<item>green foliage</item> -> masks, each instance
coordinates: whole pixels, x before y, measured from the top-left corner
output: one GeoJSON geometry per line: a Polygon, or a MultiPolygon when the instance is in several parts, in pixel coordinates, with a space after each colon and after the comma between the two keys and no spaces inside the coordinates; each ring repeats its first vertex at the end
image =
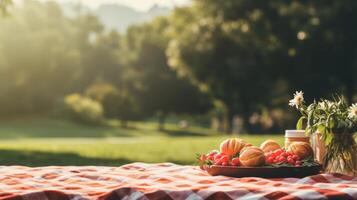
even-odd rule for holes
{"type": "Polygon", "coordinates": [[[142,118],[138,105],[139,104],[135,102],[135,100],[131,95],[124,91],[116,91],[105,96],[102,103],[105,110],[105,113],[106,117],[114,119],[120,119],[124,124],[122,125],[126,126],[125,123],[130,120],[137,120],[142,118]]]}
{"type": "Polygon", "coordinates": [[[0,99],[0,108],[2,116],[30,114],[47,113],[52,110],[58,101],[62,99],[64,95],[81,87],[82,72],[86,66],[82,65],[85,51],[82,49],[88,45],[88,34],[97,32],[97,22],[92,18],[84,16],[74,19],[69,19],[63,16],[61,9],[55,2],[41,3],[34,1],[25,1],[23,6],[13,10],[10,16],[0,20],[0,71],[1,77],[0,92],[3,98],[0,99]],[[75,24],[81,23],[82,27],[75,24]]]}
{"type": "Polygon", "coordinates": [[[190,77],[194,82],[207,87],[214,97],[223,101],[228,107],[230,118],[235,114],[239,114],[247,121],[252,112],[260,110],[263,105],[267,106],[272,105],[275,91],[274,85],[278,83],[277,80],[283,80],[289,90],[296,88],[303,88],[311,94],[318,97],[328,94],[333,90],[343,91],[350,101],[355,91],[356,83],[353,78],[356,74],[356,42],[357,36],[356,21],[357,15],[353,10],[357,8],[356,1],[346,0],[335,2],[316,1],[312,3],[307,1],[272,1],[228,0],[223,2],[211,0],[195,0],[192,7],[177,9],[171,18],[172,28],[172,38],[167,52],[170,66],[180,74],[190,77]]]}
{"type": "Polygon", "coordinates": [[[98,102],[87,97],[82,96],[79,94],[70,94],[65,97],[64,102],[68,112],[67,113],[71,119],[82,123],[89,124],[97,125],[103,123],[103,116],[104,114],[102,105],[98,102]]]}
{"type": "MultiPolygon", "coordinates": [[[[150,23],[130,28],[124,37],[113,31],[103,31],[103,27],[96,17],[79,9],[73,18],[69,18],[64,15],[59,5],[54,2],[41,3],[36,1],[25,1],[23,6],[14,8],[10,17],[0,20],[0,71],[1,77],[0,92],[3,96],[0,100],[0,115],[6,116],[13,115],[48,113],[53,111],[66,94],[75,93],[83,93],[102,104],[105,117],[120,119],[124,121],[136,119],[154,115],[159,112],[168,114],[175,113],[201,113],[206,111],[208,107],[208,102],[201,92],[186,79],[178,78],[175,73],[168,68],[165,54],[168,38],[162,34],[169,24],[167,19],[162,18],[150,23]],[[101,85],[97,83],[106,83],[101,85]],[[187,98],[183,101],[183,97],[187,98]]],[[[81,120],[89,122],[90,118],[81,120]]],[[[84,118],[79,114],[78,118],[84,118]]]]}
{"type": "Polygon", "coordinates": [[[117,89],[114,85],[107,83],[102,82],[98,82],[91,85],[85,90],[85,95],[99,102],[103,102],[103,101],[107,95],[114,93],[117,93],[117,89]]]}
{"type": "MultiPolygon", "coordinates": [[[[119,107],[128,104],[125,118],[147,117],[157,115],[206,113],[215,101],[223,102],[224,112],[218,113],[229,123],[235,114],[243,118],[247,130],[253,130],[254,126],[248,122],[253,113],[259,112],[271,119],[273,110],[287,111],[284,103],[289,93],[297,88],[302,88],[312,96],[319,98],[336,90],[346,95],[349,102],[356,91],[356,60],[357,22],[356,1],[352,0],[307,2],[291,0],[284,1],[228,0],[223,2],[211,0],[194,0],[191,6],[176,8],[170,16],[158,18],[144,24],[132,26],[123,35],[113,31],[106,31],[95,15],[78,8],[73,18],[69,18],[64,15],[60,6],[53,2],[24,1],[23,6],[13,7],[9,16],[0,19],[0,116],[50,113],[67,93],[84,93],[87,88],[96,83],[109,83],[116,89],[118,94],[111,94],[106,101],[105,112],[113,116],[119,117],[119,107]]],[[[292,116],[284,112],[284,121],[291,121],[292,116]]],[[[288,123],[275,122],[281,129],[287,127],[288,123]]],[[[7,8],[9,0],[1,1],[0,7],[7,8]]],[[[100,102],[104,99],[95,99],[100,102]]]]}
{"type": "MultiPolygon", "coordinates": [[[[226,10],[218,11],[225,8],[220,2],[208,1],[197,1],[192,10],[193,19],[187,19],[185,29],[178,25],[175,36],[171,41],[167,53],[169,57],[170,66],[181,74],[188,76],[195,82],[206,85],[215,98],[222,100],[227,105],[230,120],[235,114],[239,113],[248,121],[249,115],[254,111],[258,109],[262,103],[267,101],[272,82],[269,80],[268,61],[271,51],[276,48],[275,42],[269,42],[274,39],[271,35],[272,33],[268,19],[263,17],[261,7],[264,8],[266,3],[254,4],[256,7],[248,1],[240,1],[240,3],[233,3],[236,1],[230,1],[225,4],[231,6],[226,10]],[[256,13],[257,17],[252,17],[247,13],[256,13]],[[240,14],[224,17],[227,15],[233,14],[233,11],[240,14]],[[243,7],[244,3],[250,6],[243,7]]],[[[180,15],[180,9],[173,19],[174,24],[177,17],[185,18],[180,15]]]]}
{"type": "Polygon", "coordinates": [[[302,115],[297,124],[298,129],[302,129],[302,125],[304,120],[306,121],[306,132],[309,134],[315,133],[317,131],[321,133],[326,139],[328,134],[354,134],[357,130],[357,122],[354,111],[354,107],[348,105],[345,99],[341,96],[336,96],[333,100],[321,99],[319,102],[315,101],[309,105],[306,105],[303,100],[300,104],[295,105],[302,115]]]}
{"type": "Polygon", "coordinates": [[[192,114],[205,112],[209,107],[209,98],[196,87],[186,78],[178,77],[174,71],[170,70],[167,64],[167,58],[165,52],[168,42],[168,38],[164,32],[169,26],[167,18],[159,18],[150,23],[132,27],[128,30],[124,42],[125,44],[123,53],[126,65],[130,67],[129,71],[135,78],[133,85],[136,85],[134,94],[144,115],[151,115],[155,114],[166,115],[171,113],[180,114],[188,113],[192,114]]]}
{"type": "Polygon", "coordinates": [[[7,10],[10,5],[12,4],[12,0],[1,0],[0,3],[0,14],[7,14],[7,10]]]}
{"type": "Polygon", "coordinates": [[[307,120],[306,132],[311,135],[316,132],[321,133],[326,146],[326,152],[324,156],[324,167],[327,172],[349,172],[356,173],[357,171],[356,166],[357,156],[356,158],[357,145],[353,137],[357,129],[357,104],[349,106],[346,101],[342,96],[337,96],[331,101],[322,98],[319,102],[315,101],[309,105],[306,105],[303,99],[302,92],[297,92],[293,100],[289,101],[291,106],[295,106],[301,112],[302,116],[298,123],[303,119],[307,120]]]}

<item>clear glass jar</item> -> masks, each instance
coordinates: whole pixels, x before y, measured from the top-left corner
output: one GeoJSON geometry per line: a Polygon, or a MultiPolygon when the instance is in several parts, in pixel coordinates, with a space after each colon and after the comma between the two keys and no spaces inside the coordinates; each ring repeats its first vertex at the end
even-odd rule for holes
{"type": "Polygon", "coordinates": [[[320,132],[316,132],[311,135],[311,145],[313,149],[314,153],[314,159],[321,164],[323,164],[324,158],[326,151],[326,147],[324,142],[322,138],[322,134],[318,133],[320,132]]]}
{"type": "Polygon", "coordinates": [[[296,142],[306,142],[310,144],[310,137],[306,135],[304,130],[286,130],[285,133],[285,148],[287,148],[289,147],[291,143],[296,142]]]}
{"type": "Polygon", "coordinates": [[[353,133],[338,133],[340,134],[333,133],[331,141],[326,145],[326,149],[325,154],[323,159],[323,163],[324,171],[328,173],[339,173],[353,176],[357,175],[357,145],[353,133]]]}

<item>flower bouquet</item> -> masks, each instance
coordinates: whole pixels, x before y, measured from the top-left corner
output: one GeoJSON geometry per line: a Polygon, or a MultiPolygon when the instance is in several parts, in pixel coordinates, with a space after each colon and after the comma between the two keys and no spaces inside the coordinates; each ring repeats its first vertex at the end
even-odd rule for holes
{"type": "Polygon", "coordinates": [[[289,105],[300,111],[301,116],[297,123],[297,129],[302,129],[305,124],[305,130],[307,134],[312,135],[317,133],[321,134],[321,138],[325,147],[325,153],[323,157],[323,166],[326,172],[334,172],[355,175],[357,174],[357,145],[353,134],[357,131],[357,104],[348,105],[345,99],[341,96],[335,96],[332,100],[322,99],[319,101],[315,101],[309,105],[306,105],[303,95],[303,92],[295,92],[293,99],[289,101],[289,105]]]}

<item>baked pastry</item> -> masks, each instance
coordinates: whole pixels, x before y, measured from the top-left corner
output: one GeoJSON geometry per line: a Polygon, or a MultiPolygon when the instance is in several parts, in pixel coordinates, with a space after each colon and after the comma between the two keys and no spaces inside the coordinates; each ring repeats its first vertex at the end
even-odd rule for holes
{"type": "Polygon", "coordinates": [[[242,148],[244,148],[247,143],[243,140],[238,138],[231,138],[223,141],[220,145],[220,152],[230,156],[232,156],[240,152],[242,148]]]}
{"type": "Polygon", "coordinates": [[[303,142],[292,142],[287,150],[294,154],[300,157],[300,159],[312,158],[313,156],[313,150],[309,143],[303,142]]]}
{"type": "Polygon", "coordinates": [[[265,158],[264,153],[261,149],[257,147],[252,146],[244,149],[241,153],[239,158],[242,165],[243,166],[252,167],[256,167],[261,166],[265,164],[265,158]]]}
{"type": "Polygon", "coordinates": [[[274,151],[278,149],[281,149],[280,145],[275,141],[273,140],[267,140],[263,142],[260,146],[260,148],[265,152],[263,153],[268,153],[274,151]]]}

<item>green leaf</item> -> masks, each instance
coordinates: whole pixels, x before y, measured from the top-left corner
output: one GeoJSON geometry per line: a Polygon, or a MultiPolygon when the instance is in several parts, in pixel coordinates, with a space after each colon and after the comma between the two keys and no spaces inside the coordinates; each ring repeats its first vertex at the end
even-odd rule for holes
{"type": "Polygon", "coordinates": [[[326,131],[326,127],[322,124],[321,124],[317,126],[317,131],[320,133],[325,133],[326,131]]]}
{"type": "Polygon", "coordinates": [[[302,126],[303,127],[304,120],[306,120],[306,117],[302,116],[302,118],[301,116],[296,125],[296,129],[299,130],[303,130],[302,126]]]}

